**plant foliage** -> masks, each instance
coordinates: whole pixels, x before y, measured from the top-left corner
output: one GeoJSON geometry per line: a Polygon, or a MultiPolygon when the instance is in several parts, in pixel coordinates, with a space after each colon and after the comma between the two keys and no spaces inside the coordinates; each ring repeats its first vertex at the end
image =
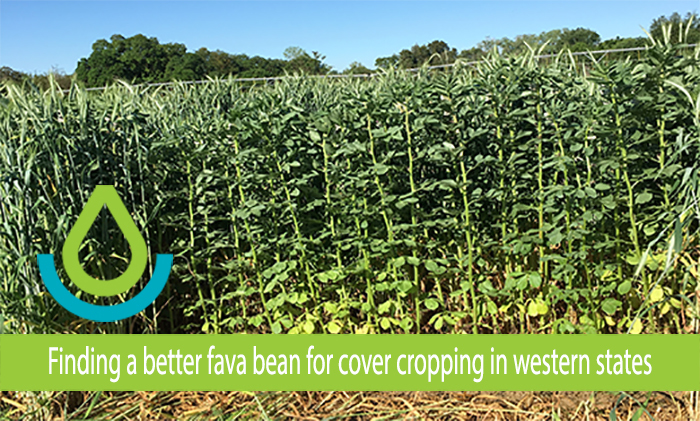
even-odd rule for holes
{"type": "MultiPolygon", "coordinates": [[[[528,54],[504,57],[494,52],[479,65],[418,74],[390,70],[368,81],[289,78],[272,85],[244,86],[225,80],[163,88],[116,85],[94,94],[74,85],[69,92],[28,90],[9,84],[0,107],[0,305],[8,332],[98,331],[217,332],[554,332],[683,331],[695,317],[698,257],[699,84],[698,53],[684,54],[681,46],[659,42],[638,61],[577,62],[565,53],[544,66],[528,54]],[[46,293],[35,265],[38,252],[59,255],[63,241],[95,185],[114,183],[147,241],[150,260],[158,253],[174,253],[176,262],[165,292],[136,320],[100,325],[74,319],[46,293]]],[[[129,248],[104,211],[81,251],[88,273],[107,279],[114,278],[130,259],[129,248]]]]}

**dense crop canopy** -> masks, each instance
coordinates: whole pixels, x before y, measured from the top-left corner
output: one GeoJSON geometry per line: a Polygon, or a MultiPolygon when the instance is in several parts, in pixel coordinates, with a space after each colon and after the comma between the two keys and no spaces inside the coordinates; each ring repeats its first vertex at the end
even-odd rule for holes
{"type": "MultiPolygon", "coordinates": [[[[436,331],[505,332],[682,331],[695,316],[698,255],[699,84],[698,58],[673,46],[655,46],[638,61],[575,62],[566,55],[546,65],[527,56],[511,57],[492,56],[474,68],[457,68],[436,72],[390,72],[367,81],[291,78],[269,86],[244,86],[222,80],[202,85],[155,89],[114,86],[99,94],[75,88],[65,95],[56,90],[33,92],[8,85],[0,109],[0,307],[10,332],[81,330],[185,332],[345,332],[436,331]],[[35,265],[38,252],[59,255],[67,234],[95,185],[114,183],[147,241],[150,259],[158,253],[174,253],[175,267],[163,295],[136,320],[101,327],[77,322],[45,293],[35,265]]],[[[97,277],[110,280],[124,270],[130,258],[128,246],[105,211],[81,249],[87,271],[97,277]]],[[[82,296],[106,304],[110,299],[82,296]]]]}

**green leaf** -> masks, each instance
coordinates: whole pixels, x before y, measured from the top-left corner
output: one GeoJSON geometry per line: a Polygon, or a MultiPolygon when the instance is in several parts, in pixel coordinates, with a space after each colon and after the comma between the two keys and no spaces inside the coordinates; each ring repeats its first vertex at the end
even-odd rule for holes
{"type": "Polygon", "coordinates": [[[385,165],[379,164],[378,163],[375,167],[376,174],[379,175],[384,175],[390,168],[390,167],[385,165]]]}
{"type": "Polygon", "coordinates": [[[419,259],[415,257],[410,256],[406,258],[406,260],[410,265],[417,266],[420,264],[420,260],[419,259]]]}
{"type": "Polygon", "coordinates": [[[443,266],[439,266],[434,272],[435,275],[440,275],[444,274],[447,270],[448,269],[443,266]]]}
{"type": "Polygon", "coordinates": [[[547,314],[549,308],[547,304],[543,301],[542,300],[538,300],[537,303],[536,308],[539,315],[543,315],[547,314]]]}
{"type": "Polygon", "coordinates": [[[624,295],[628,293],[630,290],[632,285],[630,281],[626,280],[618,285],[617,290],[620,295],[624,295]]]}
{"type": "Polygon", "coordinates": [[[617,310],[621,307],[622,303],[616,299],[608,298],[602,302],[601,307],[604,312],[611,316],[615,314],[617,310]]]}
{"type": "Polygon", "coordinates": [[[424,301],[424,303],[425,307],[431,310],[436,310],[434,309],[438,308],[439,304],[437,300],[431,298],[424,301]]]}
{"type": "Polygon", "coordinates": [[[675,220],[674,229],[673,240],[673,251],[677,254],[681,252],[683,239],[682,226],[679,218],[677,217],[675,220]]]}
{"type": "Polygon", "coordinates": [[[379,314],[383,314],[387,312],[390,308],[392,304],[392,301],[385,301],[379,305],[378,310],[379,314]]]}
{"type": "Polygon", "coordinates": [[[276,280],[271,280],[273,281],[268,282],[265,287],[263,293],[268,293],[274,289],[274,288],[277,284],[276,280]]]}
{"type": "Polygon", "coordinates": [[[442,317],[439,317],[436,321],[434,326],[436,330],[440,330],[443,326],[443,322],[444,322],[442,317]]]}
{"type": "Polygon", "coordinates": [[[315,142],[319,142],[321,141],[321,137],[318,132],[314,131],[309,131],[309,136],[311,140],[315,142]]]}
{"type": "Polygon", "coordinates": [[[306,334],[311,334],[313,333],[315,329],[315,325],[314,324],[311,320],[308,320],[304,323],[303,328],[304,332],[308,333],[306,334]]]}
{"type": "Polygon", "coordinates": [[[487,302],[487,310],[490,314],[495,315],[498,311],[498,309],[496,305],[493,301],[489,300],[487,302]]]}
{"type": "Polygon", "coordinates": [[[638,204],[644,204],[648,202],[652,199],[652,195],[647,192],[645,192],[640,194],[636,196],[635,203],[638,204]]]}
{"type": "Polygon", "coordinates": [[[341,326],[336,321],[332,321],[327,324],[327,330],[332,334],[336,334],[340,332],[341,328],[341,326]]]}
{"type": "Polygon", "coordinates": [[[438,268],[439,267],[437,263],[436,262],[432,260],[428,260],[425,264],[426,269],[431,272],[435,272],[438,268]]]}
{"type": "Polygon", "coordinates": [[[662,288],[658,286],[657,286],[650,292],[649,297],[650,302],[654,303],[662,300],[664,296],[664,293],[662,288]]]}
{"type": "Polygon", "coordinates": [[[337,308],[337,304],[336,304],[332,302],[328,301],[324,303],[324,307],[327,312],[331,314],[335,314],[338,310],[337,308]]]}
{"type": "Polygon", "coordinates": [[[386,330],[390,329],[391,325],[390,321],[388,318],[384,317],[380,319],[380,325],[382,328],[386,330]]]}
{"type": "Polygon", "coordinates": [[[410,329],[413,325],[413,320],[409,317],[405,317],[399,322],[400,327],[406,331],[410,330],[410,329]]]}
{"type": "Polygon", "coordinates": [[[273,272],[276,274],[278,274],[282,272],[286,269],[287,263],[283,261],[282,262],[278,262],[274,264],[271,268],[272,272],[273,272]]]}
{"type": "Polygon", "coordinates": [[[402,292],[407,292],[412,289],[413,284],[409,281],[403,281],[399,282],[399,290],[402,292]]]}
{"type": "Polygon", "coordinates": [[[640,321],[642,320],[635,320],[634,324],[633,324],[631,330],[630,328],[630,333],[633,334],[638,334],[642,332],[643,328],[643,323],[640,321]]]}
{"type": "Polygon", "coordinates": [[[527,312],[530,317],[534,317],[538,315],[538,313],[537,304],[533,301],[532,301],[528,304],[527,311],[527,312]]]}

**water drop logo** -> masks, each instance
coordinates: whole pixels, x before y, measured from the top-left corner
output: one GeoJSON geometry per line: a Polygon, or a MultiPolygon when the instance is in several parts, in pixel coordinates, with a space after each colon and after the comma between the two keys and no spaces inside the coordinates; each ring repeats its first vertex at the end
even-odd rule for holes
{"type": "MultiPolygon", "coordinates": [[[[79,289],[92,295],[104,297],[117,295],[126,292],[136,284],[147,267],[147,250],[146,243],[114,187],[110,185],[98,185],[69,233],[62,250],[64,268],[70,279],[79,289]],[[125,272],[115,279],[108,281],[94,279],[85,272],[80,262],[79,253],[80,245],[105,204],[130,245],[131,251],[131,260],[125,272]]],[[[173,262],[173,254],[157,254],[154,273],[147,285],[133,298],[120,304],[108,306],[90,304],[75,297],[62,283],[55,268],[53,254],[39,254],[38,264],[42,279],[49,292],[64,308],[80,317],[100,322],[116,321],[130,317],[143,310],[156,299],[166,284],[173,262]]]]}

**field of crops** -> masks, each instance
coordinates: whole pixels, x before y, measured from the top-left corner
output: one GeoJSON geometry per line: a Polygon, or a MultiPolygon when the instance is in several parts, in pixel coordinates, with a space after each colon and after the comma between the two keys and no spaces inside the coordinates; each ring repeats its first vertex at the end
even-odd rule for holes
{"type": "MultiPolygon", "coordinates": [[[[221,80],[201,85],[154,89],[117,85],[98,93],[81,90],[40,92],[7,85],[0,100],[0,305],[6,332],[206,332],[345,333],[420,332],[514,333],[621,332],[687,332],[696,328],[698,304],[698,190],[700,147],[700,71],[697,54],[668,45],[653,47],[637,61],[578,61],[565,54],[545,65],[531,57],[491,57],[479,65],[436,72],[391,72],[366,80],[292,78],[270,85],[252,86],[221,80]],[[157,252],[176,255],[169,283],[155,304],[134,319],[102,325],[75,319],[46,294],[35,263],[37,253],[53,253],[59,263],[62,244],[96,184],[114,184],[142,232],[149,248],[149,268],[157,252]]],[[[83,244],[82,254],[88,274],[110,280],[129,265],[129,246],[105,210],[83,244]]],[[[104,303],[115,299],[83,296],[85,300],[104,303]]]]}

